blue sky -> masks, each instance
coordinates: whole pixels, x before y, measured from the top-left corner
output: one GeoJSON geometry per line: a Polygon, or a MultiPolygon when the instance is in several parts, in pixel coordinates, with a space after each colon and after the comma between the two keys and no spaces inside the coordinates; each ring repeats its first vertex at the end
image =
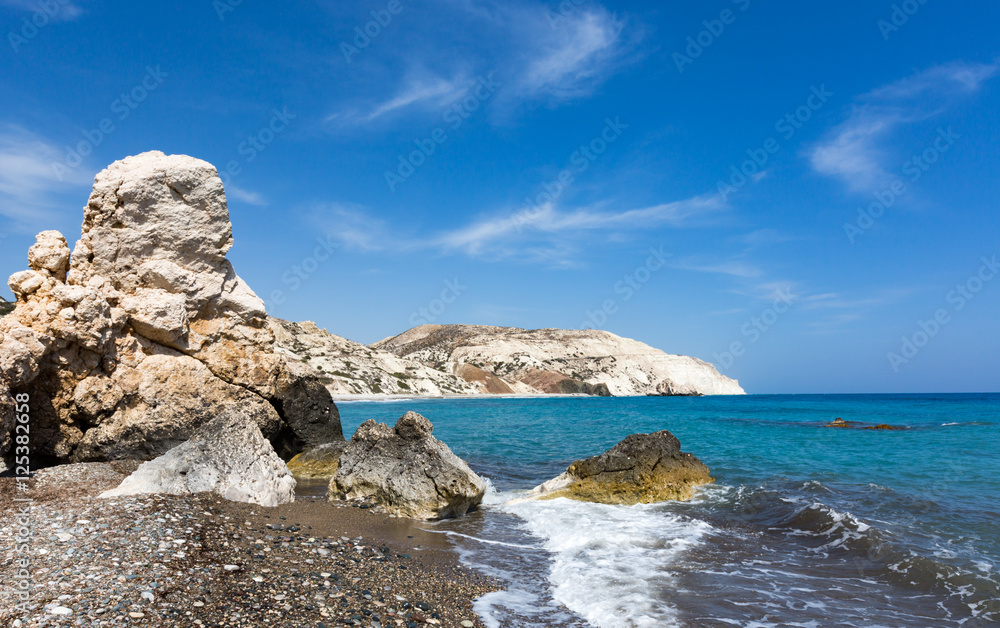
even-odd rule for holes
{"type": "Polygon", "coordinates": [[[602,329],[716,363],[750,392],[1000,391],[1000,279],[993,281],[1000,236],[1000,5],[992,2],[674,2],[493,2],[472,0],[268,3],[232,0],[162,3],[0,0],[4,44],[0,85],[0,275],[23,269],[34,232],[55,227],[75,241],[93,175],[115,159],[153,149],[205,158],[224,174],[236,239],[232,261],[277,317],[314,321],[336,333],[368,344],[422,322],[602,329]]]}

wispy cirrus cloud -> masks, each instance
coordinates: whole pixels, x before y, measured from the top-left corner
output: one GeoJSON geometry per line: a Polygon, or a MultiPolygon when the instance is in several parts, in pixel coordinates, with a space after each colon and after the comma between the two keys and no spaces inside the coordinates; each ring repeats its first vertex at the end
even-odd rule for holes
{"type": "Polygon", "coordinates": [[[533,213],[509,212],[476,221],[447,231],[421,235],[413,235],[391,230],[384,220],[373,217],[368,209],[356,204],[335,203],[316,206],[308,212],[308,220],[348,248],[364,251],[394,250],[398,251],[431,250],[441,254],[459,254],[490,261],[514,260],[538,263],[554,267],[571,267],[576,265],[581,249],[607,240],[607,231],[639,232],[657,227],[687,227],[725,208],[725,204],[715,195],[706,195],[658,205],[617,211],[582,208],[562,210],[550,204],[533,213]]]}
{"type": "Polygon", "coordinates": [[[716,262],[710,262],[700,261],[696,258],[689,258],[676,262],[670,266],[676,269],[705,273],[721,274],[744,279],[757,278],[763,274],[762,270],[756,266],[745,261],[731,260],[716,262]]]}
{"type": "Polygon", "coordinates": [[[568,210],[561,210],[551,203],[543,205],[536,209],[504,214],[443,233],[431,240],[432,244],[448,251],[460,251],[472,256],[484,255],[505,257],[516,254],[519,248],[517,242],[534,247],[540,238],[548,240],[553,247],[557,238],[610,229],[621,230],[641,230],[664,225],[679,227],[695,219],[723,209],[725,205],[717,195],[703,195],[679,201],[620,211],[601,211],[589,208],[568,210]]]}
{"type": "Polygon", "coordinates": [[[63,153],[49,140],[18,125],[0,126],[0,215],[24,225],[32,225],[49,219],[62,205],[57,197],[62,193],[84,189],[92,184],[92,177],[82,168],[71,170],[61,177],[57,177],[52,164],[62,161],[63,153]]]}
{"type": "Polygon", "coordinates": [[[886,183],[891,177],[884,166],[893,154],[888,141],[894,133],[904,126],[928,119],[948,109],[957,99],[979,91],[983,83],[997,75],[1000,70],[1000,60],[991,64],[954,63],[933,67],[871,91],[857,98],[847,119],[836,127],[809,151],[809,158],[813,169],[821,174],[839,179],[853,192],[868,192],[886,183]]]}
{"type": "Polygon", "coordinates": [[[257,206],[265,206],[268,204],[265,198],[260,193],[252,191],[231,184],[225,189],[228,200],[234,199],[247,204],[257,206]]]}
{"type": "Polygon", "coordinates": [[[7,6],[19,10],[32,13],[36,13],[40,12],[52,19],[58,21],[69,21],[83,15],[84,11],[77,3],[67,1],[57,2],[41,3],[36,0],[0,0],[0,6],[7,6]]]}
{"type": "Polygon", "coordinates": [[[520,98],[545,98],[551,101],[568,100],[589,94],[618,65],[627,46],[623,36],[625,22],[599,6],[580,10],[563,19],[554,29],[542,12],[537,13],[534,20],[524,20],[519,23],[525,25],[520,35],[525,41],[526,54],[522,60],[523,68],[517,75],[521,77],[517,85],[520,98]]]}
{"type": "Polygon", "coordinates": [[[403,112],[436,116],[475,86],[476,77],[495,73],[502,84],[494,103],[502,114],[493,118],[507,118],[524,105],[542,104],[551,107],[589,95],[632,58],[642,30],[596,3],[576,8],[553,24],[550,5],[538,2],[500,2],[492,0],[443,1],[429,5],[425,13],[412,17],[411,27],[415,30],[434,26],[435,38],[396,38],[393,46],[375,47],[361,60],[381,75],[394,75],[384,80],[359,79],[361,88],[337,105],[325,120],[333,129],[398,119],[403,112]],[[452,53],[441,55],[443,46],[452,53]]]}
{"type": "Polygon", "coordinates": [[[403,245],[400,240],[388,233],[385,221],[371,216],[364,206],[352,203],[327,203],[313,206],[306,214],[306,221],[321,231],[325,237],[338,242],[346,249],[364,251],[379,251],[387,248],[403,245]]]}
{"type": "Polygon", "coordinates": [[[437,112],[465,95],[476,82],[460,75],[450,79],[422,74],[410,76],[399,90],[385,98],[368,104],[364,107],[354,106],[334,112],[325,119],[328,124],[351,125],[366,124],[409,110],[415,110],[437,112]]]}

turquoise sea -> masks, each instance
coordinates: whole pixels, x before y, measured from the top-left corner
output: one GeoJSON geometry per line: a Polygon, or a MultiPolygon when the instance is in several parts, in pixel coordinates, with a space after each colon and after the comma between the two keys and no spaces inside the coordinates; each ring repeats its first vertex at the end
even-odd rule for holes
{"type": "Polygon", "coordinates": [[[419,411],[433,422],[436,435],[493,484],[483,506],[470,516],[425,526],[448,536],[466,563],[506,581],[507,591],[480,598],[477,609],[490,626],[708,627],[831,626],[979,626],[1000,623],[1000,394],[919,395],[765,395],[689,398],[517,398],[422,400],[339,403],[347,436],[366,418],[392,423],[407,410],[419,411]],[[607,506],[563,500],[517,502],[518,493],[561,473],[573,460],[601,453],[629,434],[668,429],[711,469],[716,481],[690,502],[632,506],[607,506]],[[907,428],[898,432],[824,428],[835,416],[864,425],[885,424],[907,428]]]}

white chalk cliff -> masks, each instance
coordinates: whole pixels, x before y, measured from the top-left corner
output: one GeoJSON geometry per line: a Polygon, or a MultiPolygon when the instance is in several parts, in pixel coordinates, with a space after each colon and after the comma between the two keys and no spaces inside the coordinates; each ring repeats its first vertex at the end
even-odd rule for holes
{"type": "Polygon", "coordinates": [[[280,350],[324,372],[329,390],[337,395],[409,395],[424,396],[482,394],[583,394],[621,396],[648,395],[722,395],[745,394],[738,382],[719,373],[713,365],[695,358],[668,354],[649,345],[600,330],[525,329],[466,325],[424,325],[369,346],[353,342],[319,329],[314,323],[293,323],[270,319],[280,350]]]}

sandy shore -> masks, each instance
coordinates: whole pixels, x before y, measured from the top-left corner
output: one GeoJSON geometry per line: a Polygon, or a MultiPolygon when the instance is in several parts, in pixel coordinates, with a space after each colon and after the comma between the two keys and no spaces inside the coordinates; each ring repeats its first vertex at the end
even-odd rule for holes
{"type": "Polygon", "coordinates": [[[229,502],[214,495],[172,496],[153,495],[106,500],[95,498],[99,492],[117,485],[121,476],[106,465],[70,465],[41,471],[24,494],[11,478],[0,478],[0,625],[7,626],[367,626],[483,626],[471,608],[474,598],[499,587],[493,582],[460,566],[442,536],[421,531],[413,522],[308,497],[277,509],[229,502]],[[30,597],[23,604],[16,594],[22,580],[30,585],[30,597]],[[13,501],[26,495],[32,499],[27,516],[20,514],[25,503],[13,501]]]}

